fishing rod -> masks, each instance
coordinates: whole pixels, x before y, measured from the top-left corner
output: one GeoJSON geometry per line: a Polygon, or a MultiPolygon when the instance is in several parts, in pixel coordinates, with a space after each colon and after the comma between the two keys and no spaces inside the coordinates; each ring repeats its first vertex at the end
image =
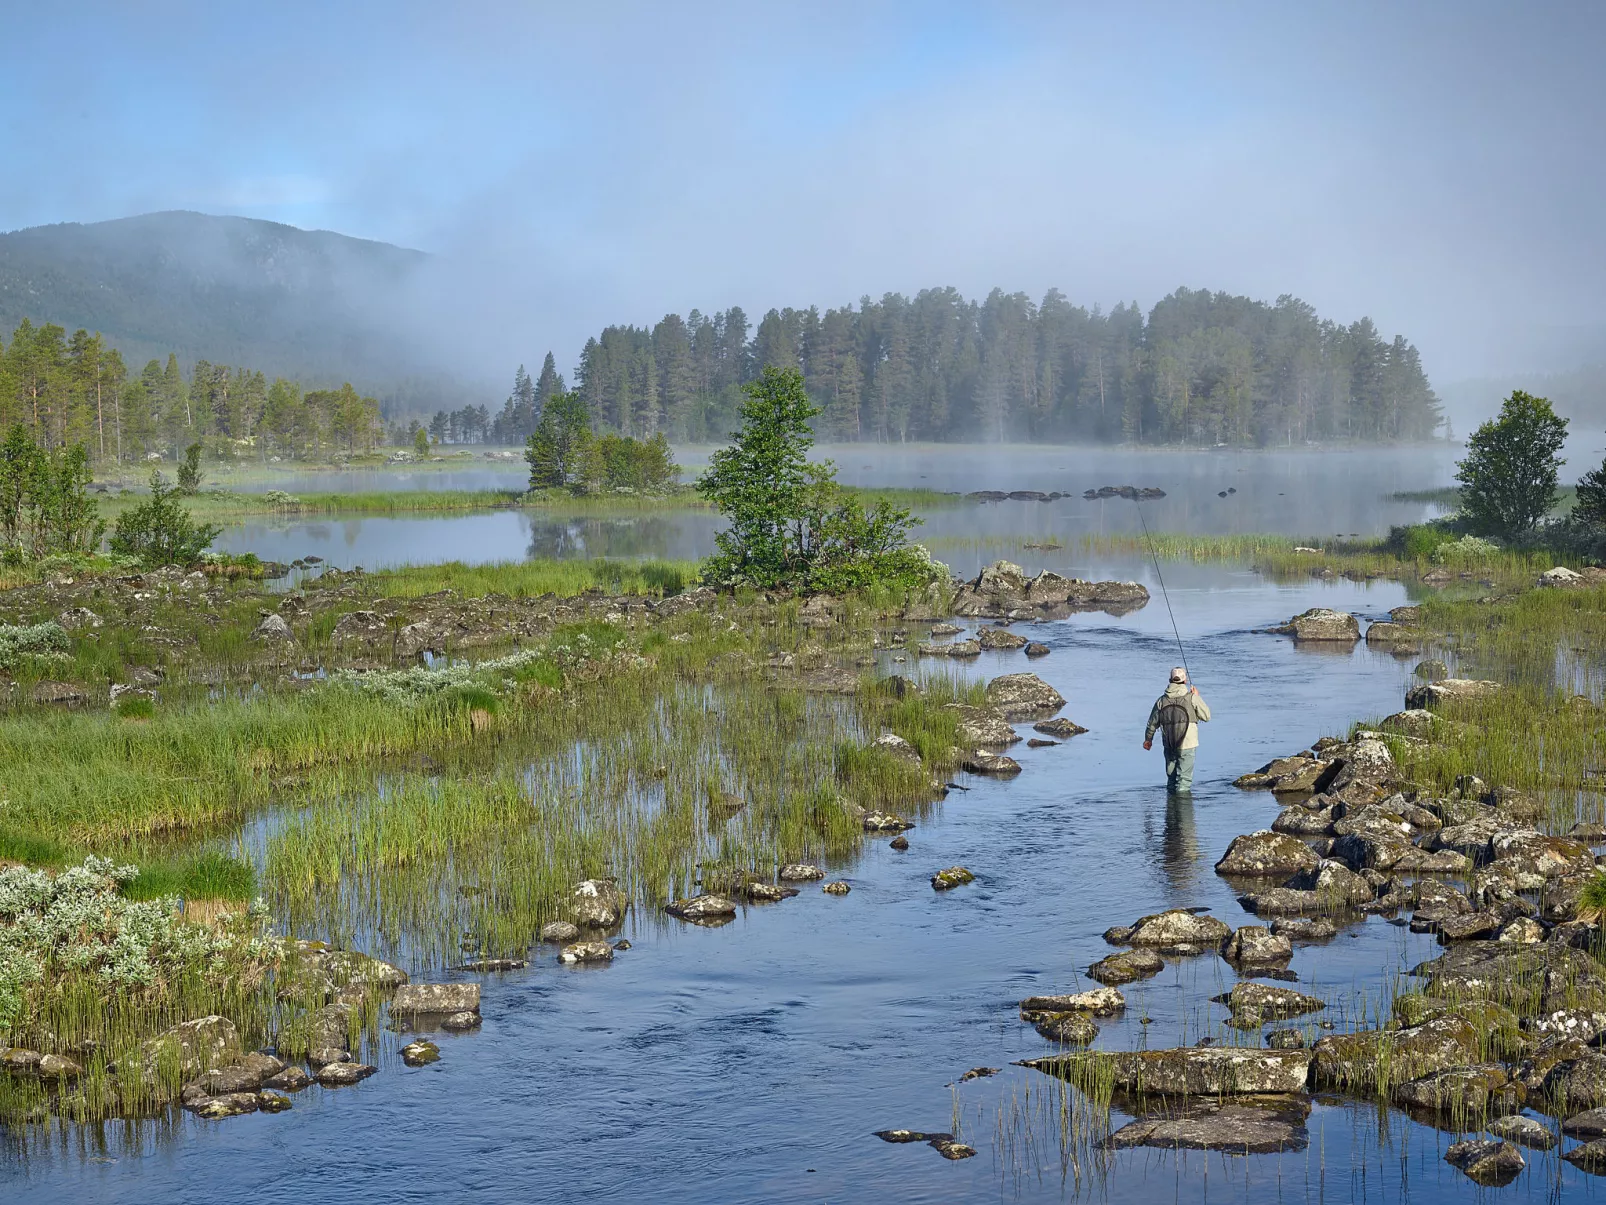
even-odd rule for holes
{"type": "Polygon", "coordinates": [[[1133,497],[1134,502],[1151,555],[1157,578],[1172,626],[1184,670],[1190,685],[1194,685],[1186,658],[1185,650],[1165,585],[1154,543],[1141,508],[1141,499],[1133,497]]]}

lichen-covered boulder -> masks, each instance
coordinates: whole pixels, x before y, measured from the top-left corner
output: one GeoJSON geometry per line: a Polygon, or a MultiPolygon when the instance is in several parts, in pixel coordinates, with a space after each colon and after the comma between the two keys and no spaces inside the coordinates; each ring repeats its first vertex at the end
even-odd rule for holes
{"type": "Polygon", "coordinates": [[[1214,868],[1218,874],[1251,877],[1287,876],[1316,868],[1321,860],[1308,845],[1296,838],[1269,830],[1237,836],[1214,868]]]}
{"type": "Polygon", "coordinates": [[[1088,975],[1099,983],[1112,986],[1130,983],[1149,978],[1164,969],[1164,960],[1159,954],[1147,949],[1135,949],[1110,955],[1089,967],[1088,975]]]}
{"type": "Polygon", "coordinates": [[[1042,1014],[1033,1020],[1034,1026],[1042,1036],[1065,1045],[1085,1046],[1091,1044],[1097,1036],[1098,1028],[1088,1013],[1077,1011],[1042,1014]]]}
{"type": "Polygon", "coordinates": [[[1446,1150],[1445,1159],[1475,1182],[1484,1186],[1499,1187],[1510,1183],[1525,1167],[1525,1162],[1519,1151],[1509,1143],[1499,1139],[1468,1139],[1453,1144],[1446,1150]]]}
{"type": "Polygon", "coordinates": [[[1019,673],[999,676],[988,683],[986,690],[987,701],[1008,719],[1015,720],[1042,717],[1057,711],[1064,706],[1065,700],[1055,689],[1033,673],[1019,673]]]}
{"type": "Polygon", "coordinates": [[[963,866],[954,866],[934,874],[931,880],[932,885],[935,890],[944,891],[973,882],[975,877],[973,873],[963,866]]]}
{"type": "Polygon", "coordinates": [[[1263,1154],[1305,1150],[1308,1146],[1307,1120],[1311,1106],[1309,1100],[1289,1095],[1240,1101],[1236,1099],[1218,1100],[1195,1098],[1166,1102],[1162,1109],[1139,1117],[1110,1135],[1104,1145],[1115,1150],[1144,1146],[1168,1150],[1187,1149],[1222,1151],[1234,1155],[1263,1154]]]}
{"type": "Polygon", "coordinates": [[[960,761],[960,768],[969,773],[984,776],[1000,778],[1012,778],[1020,774],[1022,768],[1016,760],[1006,755],[981,748],[973,750],[960,761]]]}
{"type": "Polygon", "coordinates": [[[171,1067],[184,1079],[191,1079],[208,1070],[237,1062],[244,1054],[240,1036],[233,1022],[222,1016],[212,1015],[177,1024],[144,1044],[141,1049],[142,1061],[150,1073],[171,1067]]]}
{"type": "Polygon", "coordinates": [[[580,882],[571,894],[570,901],[575,923],[582,927],[605,929],[617,925],[628,907],[628,902],[613,879],[590,879],[580,882]]]}
{"type": "Polygon", "coordinates": [[[1324,1037],[1313,1046],[1312,1079],[1316,1086],[1344,1090],[1365,1090],[1375,1087],[1380,1066],[1388,1068],[1389,1077],[1397,1083],[1451,1067],[1478,1062],[1481,1035],[1476,1024],[1466,1017],[1447,1013],[1417,1025],[1396,1030],[1361,1031],[1324,1037]]]}
{"type": "Polygon", "coordinates": [[[1496,1062],[1444,1069],[1398,1084],[1392,1092],[1396,1104],[1411,1108],[1460,1116],[1506,1113],[1521,1109],[1527,1096],[1521,1085],[1510,1080],[1505,1068],[1496,1062]]]}
{"type": "Polygon", "coordinates": [[[1187,910],[1170,910],[1141,918],[1134,924],[1128,941],[1132,946],[1163,948],[1187,945],[1216,947],[1232,933],[1230,927],[1213,917],[1206,915],[1197,915],[1187,910]]]}
{"type": "Polygon", "coordinates": [[[1029,1019],[1027,1014],[1042,1012],[1085,1012],[1098,1017],[1114,1016],[1124,1011],[1125,1001],[1121,992],[1114,987],[1102,987],[1079,993],[1029,997],[1021,1002],[1020,1007],[1023,1019],[1029,1019]]]}
{"type": "Polygon", "coordinates": [[[1278,966],[1286,963],[1292,958],[1292,943],[1285,937],[1276,935],[1264,926],[1244,926],[1236,930],[1221,945],[1222,957],[1239,967],[1278,966]]]}
{"type": "Polygon", "coordinates": [[[1024,1065],[1077,1082],[1082,1077],[1101,1080],[1124,1092],[1170,1096],[1229,1096],[1245,1094],[1304,1093],[1312,1057],[1308,1051],[1270,1050],[1235,1047],[1189,1047],[1154,1051],[1059,1055],[1029,1061],[1024,1065]]]}
{"type": "Polygon", "coordinates": [[[405,1065],[412,1067],[424,1066],[439,1061],[440,1057],[439,1047],[435,1043],[425,1040],[417,1040],[402,1047],[400,1053],[405,1065]]]}
{"type": "Polygon", "coordinates": [[[587,940],[564,945],[559,953],[560,962],[571,965],[593,964],[611,962],[614,955],[614,948],[605,940],[587,940]]]}
{"type": "Polygon", "coordinates": [[[1490,1122],[1486,1128],[1489,1133],[1495,1136],[1533,1149],[1546,1150],[1553,1149],[1559,1141],[1553,1131],[1543,1123],[1534,1118],[1513,1114],[1490,1122]]]}
{"type": "Polygon", "coordinates": [[[1024,637],[1002,628],[989,626],[981,629],[977,635],[977,642],[982,650],[1012,650],[1024,648],[1030,642],[1024,637]]]}
{"type": "Polygon", "coordinates": [[[355,1084],[376,1073],[377,1068],[373,1066],[354,1062],[340,1062],[325,1065],[319,1068],[315,1078],[318,1083],[326,1087],[347,1086],[355,1084]]]}
{"type": "Polygon", "coordinates": [[[1518,890],[1536,890],[1544,886],[1547,879],[1574,874],[1592,875],[1595,869],[1593,852],[1587,844],[1566,838],[1550,836],[1534,830],[1509,830],[1495,835],[1489,844],[1494,863],[1510,867],[1516,873],[1518,890]]]}
{"type": "Polygon", "coordinates": [[[1218,1002],[1225,1003],[1235,1018],[1263,1021],[1270,1020],[1284,1020],[1322,1010],[1326,1007],[1325,1001],[1290,989],[1274,987],[1256,982],[1239,982],[1227,995],[1217,998],[1218,1002]]]}
{"type": "Polygon", "coordinates": [[[1360,639],[1360,629],[1358,620],[1354,615],[1326,608],[1316,607],[1295,616],[1286,624],[1272,630],[1281,634],[1292,635],[1297,642],[1354,643],[1360,639]]]}
{"type": "Polygon", "coordinates": [[[665,906],[664,911],[672,916],[689,921],[700,921],[733,917],[738,909],[735,902],[723,896],[711,894],[703,894],[687,899],[675,900],[665,906]]]}
{"type": "Polygon", "coordinates": [[[959,718],[957,737],[964,746],[997,746],[1013,744],[1021,739],[1001,712],[993,708],[979,708],[961,704],[948,704],[947,709],[956,712],[959,718]]]}
{"type": "Polygon", "coordinates": [[[1497,681],[1444,678],[1412,686],[1406,693],[1405,704],[1408,709],[1432,709],[1443,706],[1469,703],[1487,699],[1499,693],[1503,687],[1497,681]]]}
{"type": "Polygon", "coordinates": [[[1352,870],[1343,862],[1333,859],[1324,859],[1313,869],[1304,871],[1290,878],[1283,886],[1296,891],[1312,891],[1328,900],[1335,907],[1368,903],[1376,897],[1377,891],[1366,878],[1352,870]]]}

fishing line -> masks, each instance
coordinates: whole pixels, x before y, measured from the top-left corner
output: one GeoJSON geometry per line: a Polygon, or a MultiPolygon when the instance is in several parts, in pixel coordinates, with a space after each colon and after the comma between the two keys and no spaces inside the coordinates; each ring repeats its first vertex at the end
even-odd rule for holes
{"type": "Polygon", "coordinates": [[[1157,578],[1173,629],[1184,670],[1187,675],[1189,683],[1193,684],[1192,676],[1187,664],[1185,650],[1161,572],[1156,550],[1141,508],[1141,501],[1134,497],[1134,501],[1151,555],[1157,578]]]}

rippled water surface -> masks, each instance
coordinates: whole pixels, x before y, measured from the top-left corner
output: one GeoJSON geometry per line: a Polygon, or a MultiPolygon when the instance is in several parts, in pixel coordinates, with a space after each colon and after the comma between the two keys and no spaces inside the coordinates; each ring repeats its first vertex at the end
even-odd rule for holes
{"type": "MultiPolygon", "coordinates": [[[[1451,1137],[1364,1106],[1317,1105],[1305,1152],[1243,1158],[1141,1150],[1071,1166],[1062,1161],[1054,1080],[1009,1064],[1050,1049],[1015,1013],[1023,996],[1089,987],[1084,968],[1109,951],[1100,932],[1166,906],[1205,906],[1230,924],[1252,923],[1211,868],[1234,834],[1264,827],[1276,813],[1270,796],[1236,791],[1232,777],[1360,718],[1397,710],[1410,666],[1371,652],[1314,654],[1251,630],[1318,603],[1376,616],[1407,599],[1397,584],[1271,586],[1244,572],[1187,566],[1170,575],[1172,597],[1197,681],[1212,707],[1192,799],[1166,799],[1159,756],[1141,751],[1142,722],[1177,655],[1160,601],[1123,618],[1084,614],[1031,629],[1054,652],[1031,666],[1067,696],[1066,714],[1092,730],[1056,748],[1014,750],[1025,771],[1011,783],[969,778],[912,833],[906,854],[872,841],[855,862],[830,868],[854,886],[844,899],[809,889],[782,904],[749,908],[732,925],[708,931],[633,912],[624,932],[636,944],[604,969],[570,970],[539,948],[527,970],[484,978],[484,1029],[470,1036],[441,1035],[442,1062],[416,1071],[398,1063],[399,1036],[383,1032],[380,1074],[354,1088],[301,1092],[291,1112],[206,1123],[185,1115],[169,1129],[119,1125],[9,1152],[2,1166],[7,1200],[38,1202],[750,1201],[1450,1201],[1480,1192],[1441,1159],[1451,1137]],[[952,1164],[924,1145],[888,1146],[870,1134],[885,1127],[952,1130],[980,1154],[952,1164]],[[976,883],[939,896],[928,876],[957,862],[976,872],[976,883]],[[976,1065],[1004,1068],[998,1076],[949,1087],[976,1065]]],[[[1126,1017],[1102,1022],[1096,1048],[1163,1047],[1226,1033],[1224,1008],[1208,1002],[1236,976],[1212,954],[1178,963],[1128,993],[1126,1017]]],[[[1292,965],[1304,988],[1330,999],[1339,1026],[1386,990],[1385,972],[1435,955],[1435,942],[1373,917],[1323,946],[1298,947],[1292,965]]],[[[1552,1155],[1528,1153],[1530,1168],[1502,1196],[1536,1201],[1586,1190],[1585,1178],[1552,1155]]],[[[986,653],[971,672],[986,676],[1026,668],[1019,654],[986,653]]],[[[1119,576],[1153,580],[1141,562],[1099,566],[1119,576]]]]}

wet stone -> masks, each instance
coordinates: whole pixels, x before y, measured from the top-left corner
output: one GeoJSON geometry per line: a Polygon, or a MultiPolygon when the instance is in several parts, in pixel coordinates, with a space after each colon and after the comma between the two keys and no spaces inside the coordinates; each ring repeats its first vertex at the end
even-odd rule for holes
{"type": "Polygon", "coordinates": [[[970,1069],[961,1076],[959,1082],[963,1083],[983,1078],[989,1078],[999,1073],[999,1068],[982,1066],[970,1069]]]}
{"type": "Polygon", "coordinates": [[[539,935],[542,941],[552,943],[569,943],[578,938],[580,931],[576,925],[566,921],[551,921],[542,926],[539,935]]]}
{"type": "Polygon", "coordinates": [[[844,896],[850,893],[852,887],[846,882],[841,880],[825,883],[822,888],[823,893],[835,896],[844,896]]]}
{"type": "Polygon", "coordinates": [[[469,1012],[465,1011],[448,1015],[440,1020],[440,1028],[452,1032],[466,1032],[478,1028],[482,1023],[481,1015],[477,1012],[469,1012]]]}
{"type": "Polygon", "coordinates": [[[1274,965],[1286,963],[1292,958],[1292,944],[1288,938],[1274,934],[1267,928],[1259,926],[1244,926],[1235,931],[1222,945],[1221,954],[1227,961],[1241,966],[1274,965]]]}
{"type": "Polygon", "coordinates": [[[1518,1150],[1509,1143],[1499,1139],[1471,1139],[1452,1144],[1446,1151],[1445,1160],[1475,1182],[1485,1186],[1502,1186],[1510,1183],[1526,1166],[1525,1161],[1518,1150]]]}
{"type": "Polygon", "coordinates": [[[1567,1117],[1561,1124],[1562,1133],[1568,1136],[1587,1140],[1606,1137],[1606,1108],[1595,1108],[1567,1117]]]}
{"type": "Polygon", "coordinates": [[[259,1109],[259,1101],[257,1092],[240,1092],[217,1096],[202,1098],[192,1106],[188,1106],[197,1117],[208,1120],[223,1119],[255,1112],[259,1109]]]}
{"type": "Polygon", "coordinates": [[[607,941],[591,940],[572,943],[563,947],[559,954],[560,961],[570,965],[580,964],[603,963],[611,961],[614,952],[612,947],[607,941]]]}
{"type": "Polygon", "coordinates": [[[1079,993],[1028,997],[1020,1003],[1023,1019],[1031,1019],[1026,1015],[1035,1012],[1063,1012],[1082,1011],[1100,1017],[1115,1016],[1125,1010],[1125,999],[1120,991],[1112,987],[1103,987],[1079,993]]]}
{"type": "Polygon", "coordinates": [[[1550,1128],[1536,1119],[1521,1114],[1515,1114],[1489,1122],[1486,1130],[1495,1136],[1532,1149],[1549,1150],[1554,1148],[1559,1140],[1550,1128]]]}
{"type": "Polygon", "coordinates": [[[862,826],[866,832],[900,832],[914,828],[913,823],[895,814],[877,811],[870,811],[862,818],[862,826]]]}
{"type": "Polygon", "coordinates": [[[1094,1040],[1099,1030],[1089,1015],[1083,1012],[1060,1012],[1044,1014],[1034,1023],[1038,1033],[1048,1039],[1067,1045],[1086,1046],[1094,1040]]]}
{"type": "Polygon", "coordinates": [[[1596,1139],[1564,1153],[1561,1157],[1584,1171],[1596,1175],[1606,1175],[1606,1139],[1596,1139]]]}
{"type": "Polygon", "coordinates": [[[418,1040],[405,1045],[400,1052],[404,1064],[410,1067],[420,1067],[439,1061],[441,1056],[439,1048],[435,1043],[425,1040],[418,1040]]]}
{"type": "Polygon", "coordinates": [[[318,1083],[326,1087],[345,1086],[355,1084],[374,1074],[378,1070],[374,1066],[352,1062],[338,1062],[328,1064],[320,1068],[315,1078],[318,1083]]]}
{"type": "Polygon", "coordinates": [[[1168,949],[1186,945],[1193,945],[1203,948],[1217,946],[1233,932],[1225,923],[1207,915],[1198,915],[1187,909],[1175,909],[1143,917],[1135,923],[1127,940],[1133,945],[1168,949]]]}
{"type": "Polygon", "coordinates": [[[688,899],[676,900],[665,906],[665,912],[680,919],[693,922],[733,917],[738,910],[735,902],[723,896],[712,894],[704,894],[688,899]]]}
{"type": "Polygon", "coordinates": [[[301,1067],[292,1065],[263,1081],[262,1088],[283,1091],[298,1091],[308,1086],[312,1081],[312,1077],[301,1067]]]}
{"type": "Polygon", "coordinates": [[[806,864],[788,864],[781,867],[778,876],[782,882],[797,882],[819,880],[825,878],[825,871],[817,866],[806,864]]]}
{"type": "Polygon", "coordinates": [[[1105,1144],[1110,1150],[1141,1146],[1219,1151],[1243,1155],[1305,1150],[1308,1145],[1307,1121],[1311,1102],[1300,1096],[1277,1097],[1168,1101],[1161,1111],[1143,1115],[1110,1135],[1105,1144]]]}
{"type": "Polygon", "coordinates": [[[265,1113],[278,1113],[290,1110],[293,1106],[291,1101],[288,1097],[272,1091],[259,1091],[257,1095],[258,1110],[265,1113]]]}
{"type": "Polygon", "coordinates": [[[1227,1096],[1273,1094],[1304,1094],[1312,1055],[1304,1051],[1210,1046],[1148,1051],[1056,1055],[1027,1061],[1024,1066],[1070,1079],[1089,1073],[1103,1077],[1122,1091],[1173,1096],[1227,1096]]]}
{"type": "Polygon", "coordinates": [[[1289,835],[1264,830],[1236,837],[1215,867],[1217,874],[1251,877],[1287,876],[1318,868],[1321,859],[1303,842],[1289,835]]]}
{"type": "Polygon", "coordinates": [[[1285,1028],[1270,1031],[1265,1036],[1265,1043],[1269,1049],[1290,1050],[1304,1049],[1307,1044],[1306,1037],[1303,1031],[1297,1029],[1285,1028]]]}
{"type": "Polygon", "coordinates": [[[960,866],[954,866],[941,871],[933,875],[931,879],[931,886],[938,891],[946,891],[973,882],[975,878],[974,874],[964,867],[960,866]]]}
{"type": "Polygon", "coordinates": [[[1290,989],[1272,987],[1254,982],[1243,982],[1235,985],[1229,993],[1215,998],[1217,1002],[1225,1003],[1235,1018],[1255,1019],[1260,1021],[1288,1019],[1325,1009],[1325,1001],[1290,989]]]}
{"type": "Polygon", "coordinates": [[[1088,971],[1089,976],[1100,983],[1111,986],[1130,983],[1153,977],[1165,968],[1164,959],[1158,954],[1148,949],[1136,949],[1108,956],[1093,964],[1088,971]]]}
{"type": "Polygon", "coordinates": [[[1022,768],[1016,760],[1006,755],[978,748],[966,755],[960,764],[962,769],[973,774],[994,777],[1013,777],[1019,774],[1022,768]]]}
{"type": "Polygon", "coordinates": [[[1087,732],[1087,729],[1064,717],[1059,717],[1052,719],[1038,722],[1033,725],[1034,730],[1050,737],[1064,739],[1087,732]]]}
{"type": "Polygon", "coordinates": [[[909,850],[909,843],[906,837],[900,835],[892,839],[889,843],[889,848],[901,852],[909,850]]]}

